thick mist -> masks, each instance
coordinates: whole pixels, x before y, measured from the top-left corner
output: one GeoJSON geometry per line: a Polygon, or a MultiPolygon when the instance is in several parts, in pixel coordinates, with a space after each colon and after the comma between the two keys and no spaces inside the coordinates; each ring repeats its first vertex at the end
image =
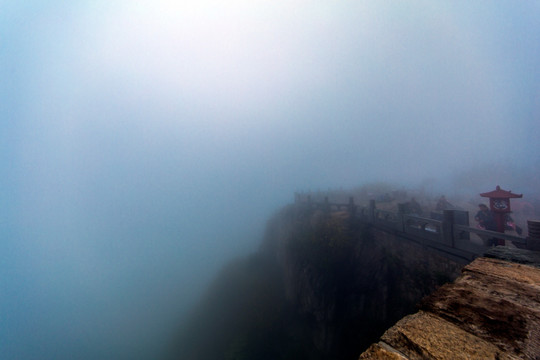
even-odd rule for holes
{"type": "Polygon", "coordinates": [[[346,1],[338,3],[291,1],[281,5],[270,1],[140,1],[76,1],[5,1],[0,4],[0,172],[0,359],[156,359],[175,329],[221,267],[231,259],[257,249],[267,218],[278,208],[292,201],[294,191],[355,187],[366,182],[385,181],[404,186],[427,186],[435,193],[491,191],[497,185],[525,195],[538,192],[540,161],[540,46],[540,8],[537,3],[416,1],[411,3],[346,1]]]}

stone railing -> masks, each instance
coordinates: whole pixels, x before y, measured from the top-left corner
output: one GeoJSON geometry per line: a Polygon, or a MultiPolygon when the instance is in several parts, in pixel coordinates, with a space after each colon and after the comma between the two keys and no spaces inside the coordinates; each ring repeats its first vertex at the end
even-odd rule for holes
{"type": "Polygon", "coordinates": [[[323,201],[312,201],[309,195],[305,197],[295,196],[295,203],[300,206],[305,206],[327,212],[347,211],[355,218],[362,222],[370,224],[377,228],[394,233],[397,235],[433,248],[444,251],[456,256],[469,259],[473,259],[489,249],[488,239],[495,239],[497,244],[507,244],[512,243],[515,247],[536,250],[540,250],[540,239],[530,237],[524,237],[479,229],[469,226],[469,216],[467,211],[457,210],[444,210],[440,219],[428,218],[406,213],[401,211],[395,212],[377,209],[375,201],[371,200],[368,206],[358,206],[354,203],[354,199],[350,197],[348,203],[331,203],[326,196],[323,201]]]}

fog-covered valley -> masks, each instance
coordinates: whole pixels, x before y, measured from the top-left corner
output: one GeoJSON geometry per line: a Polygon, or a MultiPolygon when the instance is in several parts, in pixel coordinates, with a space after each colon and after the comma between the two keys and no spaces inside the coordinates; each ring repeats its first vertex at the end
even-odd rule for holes
{"type": "Polygon", "coordinates": [[[349,190],[367,183],[388,183],[398,189],[422,189],[432,196],[474,196],[499,186],[524,195],[523,201],[538,200],[540,111],[540,22],[540,9],[536,3],[509,4],[504,2],[482,4],[431,2],[345,2],[338,4],[298,1],[282,4],[266,1],[246,2],[96,1],[4,1],[0,6],[0,311],[0,359],[156,359],[219,270],[234,258],[254,252],[260,245],[268,218],[294,199],[294,191],[349,190]]]}

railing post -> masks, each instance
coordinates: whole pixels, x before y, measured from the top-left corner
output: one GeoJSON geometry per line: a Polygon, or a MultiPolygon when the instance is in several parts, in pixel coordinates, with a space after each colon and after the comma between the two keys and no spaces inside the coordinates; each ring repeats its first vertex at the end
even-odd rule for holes
{"type": "Polygon", "coordinates": [[[327,213],[330,213],[331,212],[331,208],[329,203],[328,196],[325,196],[324,200],[323,211],[327,213]]]}
{"type": "Polygon", "coordinates": [[[369,220],[371,223],[374,223],[375,217],[375,213],[376,205],[375,200],[370,200],[369,203],[369,208],[368,212],[369,220]]]}
{"type": "Polygon", "coordinates": [[[526,246],[528,250],[539,251],[540,251],[540,220],[529,220],[527,221],[528,225],[528,235],[526,239],[527,243],[526,246]]]}
{"type": "Polygon", "coordinates": [[[404,216],[407,212],[407,204],[403,203],[398,203],[398,226],[400,231],[405,232],[405,225],[404,216]]]}
{"type": "MultiPolygon", "coordinates": [[[[453,224],[456,225],[460,225],[469,226],[469,215],[468,211],[460,210],[452,210],[453,212],[453,224]]],[[[454,241],[459,236],[459,240],[470,240],[470,233],[467,233],[463,234],[453,234],[454,238],[454,241]]]]}
{"type": "Polygon", "coordinates": [[[453,248],[454,246],[453,226],[454,224],[454,214],[453,210],[443,210],[442,230],[443,242],[453,248]]]}
{"type": "Polygon", "coordinates": [[[349,199],[348,209],[351,216],[352,217],[354,217],[355,216],[357,207],[355,206],[354,201],[354,197],[350,196],[349,199]]]}

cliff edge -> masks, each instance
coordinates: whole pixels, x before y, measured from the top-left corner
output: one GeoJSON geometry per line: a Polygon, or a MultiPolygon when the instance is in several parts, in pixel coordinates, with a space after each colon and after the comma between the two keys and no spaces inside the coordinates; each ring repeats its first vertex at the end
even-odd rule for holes
{"type": "Polygon", "coordinates": [[[497,249],[486,255],[491,257],[479,258],[463,268],[461,276],[452,283],[444,285],[421,302],[419,312],[405,317],[384,333],[378,343],[372,345],[361,355],[360,359],[529,359],[540,359],[540,269],[534,258],[537,254],[532,253],[533,261],[526,261],[532,257],[521,253],[514,256],[506,254],[504,249],[497,249]]]}

